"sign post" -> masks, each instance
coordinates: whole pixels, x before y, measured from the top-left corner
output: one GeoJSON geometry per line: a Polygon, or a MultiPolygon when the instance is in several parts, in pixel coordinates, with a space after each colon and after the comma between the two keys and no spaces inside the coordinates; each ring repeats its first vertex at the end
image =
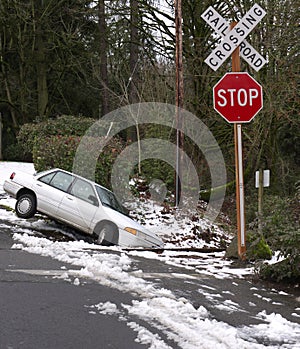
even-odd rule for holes
{"type": "MultiPolygon", "coordinates": [[[[243,261],[246,257],[246,240],[245,221],[244,198],[244,186],[243,165],[242,142],[242,128],[241,124],[234,123],[234,133],[235,155],[236,181],[236,196],[237,218],[237,226],[238,254],[243,261]]],[[[238,46],[233,52],[231,57],[232,61],[232,72],[240,72],[240,50],[238,46]]],[[[232,22],[229,28],[233,29],[236,25],[236,22],[232,22]]]]}
{"type": "Polygon", "coordinates": [[[263,211],[262,207],[263,199],[263,188],[265,187],[269,187],[270,183],[270,170],[265,170],[259,169],[259,171],[256,171],[255,178],[255,185],[257,189],[258,187],[258,228],[259,234],[262,234],[262,221],[263,211]]]}
{"type": "MultiPolygon", "coordinates": [[[[244,196],[244,185],[243,164],[242,141],[242,125],[234,122],[234,133],[235,155],[236,181],[236,192],[237,222],[238,254],[242,260],[246,260],[246,240],[245,219],[244,196]]],[[[232,55],[232,72],[240,72],[240,50],[238,46],[234,51],[232,55]]],[[[232,30],[236,26],[236,22],[232,22],[230,26],[232,30]]]]}
{"type": "Polygon", "coordinates": [[[266,13],[259,5],[255,4],[243,17],[239,22],[231,22],[229,29],[225,19],[222,18],[213,7],[209,7],[201,16],[223,39],[220,43],[207,58],[205,62],[215,71],[219,68],[226,59],[231,55],[232,63],[232,73],[228,73],[213,87],[214,105],[214,109],[219,113],[230,123],[234,123],[235,162],[236,174],[236,195],[237,217],[238,249],[238,255],[242,260],[246,260],[246,239],[245,218],[244,195],[243,157],[242,148],[242,127],[241,123],[250,122],[254,117],[262,108],[262,88],[249,74],[240,72],[240,54],[257,72],[267,61],[256,52],[252,46],[245,40],[246,36],[250,33],[265,15],[266,13]]]}

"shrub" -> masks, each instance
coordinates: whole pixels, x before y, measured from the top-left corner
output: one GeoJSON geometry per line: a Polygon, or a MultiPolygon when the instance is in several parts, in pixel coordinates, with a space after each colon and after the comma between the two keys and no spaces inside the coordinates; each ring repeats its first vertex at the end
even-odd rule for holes
{"type": "Polygon", "coordinates": [[[35,168],[38,172],[46,170],[52,168],[56,168],[56,167],[71,171],[73,166],[73,161],[76,150],[81,138],[77,136],[65,136],[60,135],[56,136],[49,136],[45,138],[36,138],[34,142],[33,151],[33,160],[35,168]]]}
{"type": "Polygon", "coordinates": [[[4,159],[11,161],[30,162],[32,161],[32,155],[24,152],[24,147],[19,143],[13,143],[15,144],[11,144],[4,149],[3,155],[4,159]]]}
{"type": "Polygon", "coordinates": [[[296,284],[300,282],[300,262],[296,263],[292,262],[288,259],[279,262],[271,265],[267,264],[262,264],[260,267],[259,274],[262,279],[269,280],[277,282],[284,282],[296,284]]]}
{"type": "MultiPolygon", "coordinates": [[[[58,167],[69,171],[73,171],[73,163],[77,148],[89,127],[95,123],[95,120],[90,118],[82,118],[65,115],[39,123],[27,124],[23,125],[18,136],[18,141],[27,155],[32,157],[36,171],[42,171],[51,168],[58,167]]],[[[110,188],[110,175],[112,167],[116,158],[125,147],[125,142],[119,137],[115,137],[109,140],[97,136],[88,138],[85,136],[84,154],[86,154],[77,167],[80,175],[94,180],[100,184],[110,188]],[[96,168],[90,168],[89,156],[96,145],[96,154],[103,141],[105,145],[96,161],[96,168]]]]}
{"type": "Polygon", "coordinates": [[[299,200],[296,193],[295,197],[291,199],[271,196],[273,197],[265,198],[269,208],[267,217],[264,218],[263,223],[263,232],[267,242],[274,251],[279,251],[279,257],[283,257],[285,261],[271,265],[263,265],[260,269],[260,274],[262,278],[268,279],[270,278],[276,281],[283,280],[293,282],[300,279],[300,236],[299,219],[300,213],[299,200]]]}
{"type": "Polygon", "coordinates": [[[148,184],[150,184],[152,180],[157,179],[162,180],[167,186],[170,191],[173,188],[174,184],[174,169],[168,164],[158,159],[148,159],[141,162],[141,169],[143,177],[144,177],[148,184]]]}
{"type": "MultiPolygon", "coordinates": [[[[52,136],[45,139],[36,139],[33,151],[33,159],[36,171],[42,171],[51,168],[55,168],[57,167],[69,171],[73,171],[73,163],[77,148],[82,138],[78,136],[59,136],[52,136]]],[[[96,163],[96,168],[91,168],[88,155],[81,159],[79,159],[80,162],[76,168],[80,171],[75,171],[84,177],[95,181],[100,184],[109,188],[111,187],[110,178],[111,171],[116,158],[121,152],[125,145],[125,144],[119,137],[115,137],[109,140],[99,155],[99,157],[96,163]]],[[[90,146],[84,154],[89,154],[92,150],[90,146]]],[[[92,139],[86,144],[93,144],[94,139],[92,139]]],[[[98,139],[95,144],[99,143],[98,139]]]]}
{"type": "Polygon", "coordinates": [[[19,132],[17,137],[18,143],[22,145],[24,154],[28,157],[28,156],[32,156],[33,148],[36,142],[40,139],[45,139],[51,136],[80,136],[84,135],[86,131],[95,121],[94,119],[90,118],[85,118],[66,115],[58,117],[54,119],[49,119],[45,121],[38,123],[32,123],[24,124],[21,128],[19,132]]]}
{"type": "Polygon", "coordinates": [[[252,260],[257,260],[262,259],[264,260],[273,258],[272,257],[272,251],[267,243],[265,239],[262,235],[252,232],[248,232],[247,234],[247,238],[249,245],[247,249],[247,259],[252,260]]]}

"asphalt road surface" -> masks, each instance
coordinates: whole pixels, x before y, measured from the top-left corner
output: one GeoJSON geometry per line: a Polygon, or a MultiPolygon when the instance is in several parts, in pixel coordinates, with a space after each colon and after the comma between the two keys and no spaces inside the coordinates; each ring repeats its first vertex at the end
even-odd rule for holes
{"type": "MultiPolygon", "coordinates": [[[[7,349],[47,349],[108,348],[130,349],[150,347],[136,342],[137,334],[126,324],[130,321],[135,322],[148,329],[153,333],[158,333],[164,342],[174,349],[179,347],[164,334],[133,315],[124,322],[117,317],[97,313],[93,314],[90,310],[92,305],[109,301],[117,305],[130,303],[139,296],[117,290],[102,285],[92,280],[87,280],[78,286],[56,276],[54,271],[60,271],[67,265],[50,258],[28,253],[22,250],[11,249],[13,242],[9,224],[0,230],[0,349],[7,349]]],[[[203,305],[207,308],[213,318],[219,321],[223,321],[233,326],[254,325],[261,323],[255,315],[260,311],[264,311],[279,313],[288,320],[300,323],[300,319],[291,316],[294,309],[298,306],[297,299],[300,295],[298,290],[294,293],[287,296],[274,291],[273,287],[241,278],[221,279],[197,273],[192,269],[186,269],[170,265],[158,260],[139,257],[132,257],[134,261],[132,268],[136,270],[142,270],[144,279],[155,280],[156,284],[163,288],[171,290],[176,296],[186,298],[196,307],[203,305]],[[217,307],[214,296],[217,293],[226,295],[226,300],[234,304],[238,304],[241,311],[235,311],[234,314],[217,307]],[[273,304],[266,302],[269,297],[273,299],[273,304]],[[256,304],[255,310],[251,305],[251,301],[256,304]]],[[[265,344],[265,338],[261,338],[260,343],[265,344]]],[[[69,269],[76,269],[73,264],[69,269]]]]}
{"type": "Polygon", "coordinates": [[[98,314],[91,316],[88,306],[109,300],[118,303],[123,302],[127,303],[131,301],[131,295],[91,282],[87,283],[80,288],[61,279],[46,275],[45,271],[60,270],[63,264],[49,258],[43,257],[18,250],[10,250],[12,242],[7,231],[1,230],[0,235],[0,348],[14,349],[22,348],[26,349],[45,348],[125,348],[145,348],[145,346],[135,342],[136,334],[123,322],[118,321],[115,317],[98,314]]]}

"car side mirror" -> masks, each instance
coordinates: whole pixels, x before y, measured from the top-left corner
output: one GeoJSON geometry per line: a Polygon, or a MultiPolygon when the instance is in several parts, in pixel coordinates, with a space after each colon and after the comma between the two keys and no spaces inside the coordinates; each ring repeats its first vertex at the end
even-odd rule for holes
{"type": "Polygon", "coordinates": [[[98,207],[99,205],[98,201],[96,197],[92,195],[89,195],[88,200],[92,202],[93,205],[98,207]]]}

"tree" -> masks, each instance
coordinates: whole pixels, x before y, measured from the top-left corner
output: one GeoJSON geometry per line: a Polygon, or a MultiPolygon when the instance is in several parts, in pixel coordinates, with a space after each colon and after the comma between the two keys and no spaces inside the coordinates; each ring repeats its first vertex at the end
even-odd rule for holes
{"type": "Polygon", "coordinates": [[[264,96],[264,109],[255,119],[248,133],[251,141],[250,156],[254,169],[261,167],[271,168],[274,192],[284,194],[290,194],[294,189],[294,184],[297,179],[297,168],[299,164],[299,141],[300,137],[299,100],[297,84],[299,84],[299,69],[297,65],[299,50],[299,26],[297,18],[299,18],[299,3],[288,0],[280,1],[264,1],[262,5],[267,13],[262,28],[251,37],[254,47],[262,47],[263,54],[268,60],[268,64],[257,74],[257,79],[263,84],[264,96]]]}
{"type": "Polygon", "coordinates": [[[101,112],[102,116],[107,114],[109,112],[108,89],[109,84],[108,79],[108,66],[107,53],[108,49],[107,34],[106,20],[105,9],[105,0],[98,0],[98,15],[99,37],[99,41],[100,41],[99,45],[100,67],[101,85],[102,83],[101,97],[100,95],[102,108],[101,112]]]}
{"type": "Polygon", "coordinates": [[[37,106],[38,116],[42,117],[46,114],[46,110],[48,106],[49,95],[48,92],[47,55],[48,51],[45,44],[45,40],[48,40],[45,37],[45,31],[43,27],[43,19],[46,14],[45,12],[49,4],[48,1],[41,0],[36,2],[36,9],[33,8],[32,14],[33,18],[33,31],[34,45],[36,65],[37,87],[37,106]]]}

